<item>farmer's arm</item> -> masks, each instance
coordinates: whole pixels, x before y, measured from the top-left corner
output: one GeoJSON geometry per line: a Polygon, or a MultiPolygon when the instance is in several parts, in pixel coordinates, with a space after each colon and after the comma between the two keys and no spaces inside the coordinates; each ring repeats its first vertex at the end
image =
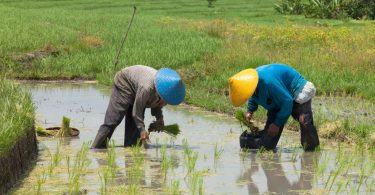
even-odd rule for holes
{"type": "MultiPolygon", "coordinates": [[[[164,126],[164,121],[162,112],[162,108],[161,107],[157,107],[155,108],[151,108],[151,115],[156,117],[156,121],[152,123],[156,126],[154,126],[156,130],[159,130],[163,128],[164,126]]],[[[150,126],[151,128],[151,125],[150,126]]]]}
{"type": "Polygon", "coordinates": [[[275,103],[279,108],[280,109],[276,116],[274,123],[277,127],[283,126],[287,121],[292,111],[293,105],[293,99],[292,97],[286,88],[279,85],[272,84],[270,88],[270,96],[274,99],[275,103]]]}
{"type": "Polygon", "coordinates": [[[137,128],[140,132],[145,131],[144,118],[144,110],[145,110],[148,99],[150,96],[149,90],[142,88],[138,89],[135,99],[132,112],[132,116],[137,128]]]}
{"type": "Polygon", "coordinates": [[[258,108],[258,103],[256,101],[254,97],[252,97],[248,100],[247,111],[252,113],[256,111],[258,108]]]}
{"type": "Polygon", "coordinates": [[[155,108],[151,108],[151,115],[156,117],[157,121],[158,120],[163,118],[162,108],[161,107],[157,107],[155,108]]]}

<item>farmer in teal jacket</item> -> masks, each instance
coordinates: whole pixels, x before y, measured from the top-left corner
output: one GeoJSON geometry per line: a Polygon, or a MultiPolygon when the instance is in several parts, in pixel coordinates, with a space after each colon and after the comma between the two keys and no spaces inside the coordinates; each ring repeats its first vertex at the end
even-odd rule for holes
{"type": "MultiPolygon", "coordinates": [[[[254,139],[254,143],[250,143],[252,148],[257,148],[264,147],[267,149],[275,149],[283,130],[284,125],[287,121],[290,115],[299,122],[301,131],[301,144],[305,150],[310,151],[315,149],[319,144],[318,134],[313,122],[313,116],[311,106],[311,99],[315,94],[316,90],[314,86],[311,82],[305,80],[303,76],[294,69],[286,65],[280,64],[269,64],[258,67],[249,74],[242,75],[240,80],[251,87],[243,89],[241,85],[230,85],[230,92],[232,103],[237,106],[246,102],[245,96],[248,100],[246,118],[249,122],[260,104],[268,111],[266,124],[264,129],[265,131],[258,140],[254,139]],[[242,99],[237,99],[240,95],[239,90],[245,91],[245,95],[242,94],[242,99]]],[[[230,79],[230,83],[234,82],[236,75],[230,79]]]]}

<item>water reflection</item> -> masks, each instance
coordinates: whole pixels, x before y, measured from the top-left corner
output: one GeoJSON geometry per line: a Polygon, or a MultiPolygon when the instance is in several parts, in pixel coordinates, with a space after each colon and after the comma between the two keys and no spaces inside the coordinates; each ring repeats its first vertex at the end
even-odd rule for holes
{"type": "Polygon", "coordinates": [[[292,153],[276,153],[271,155],[265,154],[257,154],[253,153],[249,155],[251,165],[239,179],[247,181],[248,194],[258,194],[268,192],[268,193],[285,194],[300,194],[302,190],[304,191],[312,189],[313,175],[312,173],[316,166],[316,162],[320,161],[312,158],[320,156],[319,154],[309,153],[294,154],[292,153]]]}

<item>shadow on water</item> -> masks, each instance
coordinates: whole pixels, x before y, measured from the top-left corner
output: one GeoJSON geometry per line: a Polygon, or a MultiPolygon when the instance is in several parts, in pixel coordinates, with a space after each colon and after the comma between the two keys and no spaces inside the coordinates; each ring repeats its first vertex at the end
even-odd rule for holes
{"type": "MultiPolygon", "coordinates": [[[[129,190],[135,190],[139,193],[148,194],[165,194],[171,183],[178,183],[178,190],[183,194],[192,194],[192,175],[187,174],[189,160],[196,152],[198,156],[193,171],[203,178],[201,190],[206,194],[249,194],[266,193],[289,194],[309,193],[315,189],[322,189],[330,187],[331,178],[330,174],[336,170],[337,156],[336,151],[328,150],[318,153],[303,153],[300,147],[293,147],[299,143],[299,133],[284,131],[279,144],[280,148],[276,153],[242,152],[239,147],[238,138],[242,131],[240,127],[232,117],[217,114],[186,106],[168,107],[164,109],[165,124],[178,123],[182,133],[176,139],[162,133],[150,133],[151,142],[146,150],[138,150],[121,147],[124,141],[124,123],[120,124],[112,137],[115,142],[114,152],[115,158],[111,166],[115,175],[114,180],[108,180],[107,190],[108,194],[128,194],[129,190]],[[221,152],[214,148],[216,143],[221,152]],[[321,168],[323,163],[328,165],[323,169],[321,168]],[[166,176],[164,171],[167,166],[166,176]],[[320,178],[316,182],[314,178],[320,178]]],[[[11,194],[31,193],[35,194],[40,179],[46,171],[51,170],[46,176],[47,180],[40,187],[42,194],[61,194],[71,187],[70,177],[68,172],[66,159],[70,158],[72,162],[77,160],[76,155],[83,144],[93,140],[99,127],[103,121],[111,89],[93,84],[45,83],[33,83],[23,85],[30,89],[37,109],[37,125],[45,127],[59,125],[63,116],[71,117],[71,126],[80,129],[79,139],[38,138],[41,151],[36,166],[25,180],[23,180],[11,194]]],[[[79,184],[81,189],[85,189],[90,194],[99,194],[103,187],[103,176],[110,166],[109,150],[89,150],[87,154],[88,163],[81,175],[79,184]]],[[[369,175],[360,188],[359,192],[367,191],[374,179],[374,175],[369,175]]],[[[146,126],[152,122],[150,111],[146,111],[145,122],[146,126]]],[[[358,179],[358,171],[348,172],[346,174],[358,179]]],[[[333,182],[331,193],[339,184],[333,182]]],[[[358,158],[355,164],[360,161],[369,162],[358,158]]],[[[370,166],[368,173],[372,170],[370,166]]]]}

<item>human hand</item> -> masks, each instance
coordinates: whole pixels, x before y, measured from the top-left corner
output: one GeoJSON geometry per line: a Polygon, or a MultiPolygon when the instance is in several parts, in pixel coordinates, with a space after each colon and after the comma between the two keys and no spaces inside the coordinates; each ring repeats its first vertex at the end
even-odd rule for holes
{"type": "Polygon", "coordinates": [[[253,116],[253,112],[246,112],[245,114],[245,118],[247,122],[250,122],[253,116]]]}
{"type": "Polygon", "coordinates": [[[141,130],[140,136],[140,140],[143,142],[150,142],[149,135],[149,133],[147,131],[143,130],[142,132],[141,130]]]}
{"type": "Polygon", "coordinates": [[[279,127],[273,123],[272,123],[268,129],[267,131],[268,135],[274,137],[278,135],[279,131],[279,127]]]}

